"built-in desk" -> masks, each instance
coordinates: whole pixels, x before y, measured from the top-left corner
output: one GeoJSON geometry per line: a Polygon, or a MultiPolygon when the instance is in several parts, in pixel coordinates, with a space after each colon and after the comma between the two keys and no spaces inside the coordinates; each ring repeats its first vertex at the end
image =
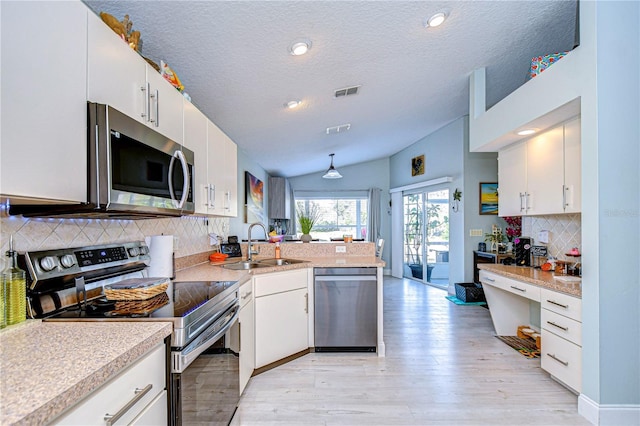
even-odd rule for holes
{"type": "Polygon", "coordinates": [[[557,276],[550,272],[541,271],[534,268],[491,264],[479,265],[480,271],[479,275],[497,335],[506,336],[516,336],[518,326],[526,325],[541,333],[541,367],[557,380],[576,392],[581,391],[581,364],[582,356],[581,337],[582,333],[581,312],[581,283],[578,277],[557,276]]]}

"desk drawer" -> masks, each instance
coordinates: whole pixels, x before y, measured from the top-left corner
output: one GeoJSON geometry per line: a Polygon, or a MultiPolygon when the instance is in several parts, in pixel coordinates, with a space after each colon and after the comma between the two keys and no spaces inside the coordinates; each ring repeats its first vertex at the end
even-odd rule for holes
{"type": "Polygon", "coordinates": [[[490,285],[529,299],[540,302],[540,287],[535,286],[521,281],[512,279],[496,274],[490,272],[484,271],[480,271],[480,281],[484,284],[490,285]]]}
{"type": "Polygon", "coordinates": [[[582,348],[554,334],[549,332],[543,328],[542,333],[541,364],[541,368],[548,372],[562,382],[577,392],[581,392],[581,374],[582,348]]]}
{"type": "Polygon", "coordinates": [[[541,327],[555,334],[580,346],[581,346],[581,337],[582,333],[581,328],[581,323],[569,318],[543,308],[541,311],[541,327]]]}
{"type": "Polygon", "coordinates": [[[581,321],[581,299],[562,293],[557,292],[546,289],[541,289],[541,308],[552,311],[577,321],[581,321]]]}

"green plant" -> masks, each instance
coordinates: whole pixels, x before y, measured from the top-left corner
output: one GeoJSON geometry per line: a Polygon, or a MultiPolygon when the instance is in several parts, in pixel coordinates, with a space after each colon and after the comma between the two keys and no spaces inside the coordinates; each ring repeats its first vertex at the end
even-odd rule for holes
{"type": "Polygon", "coordinates": [[[498,244],[504,242],[504,235],[503,235],[501,230],[494,233],[486,233],[485,236],[485,242],[489,242],[498,244]]]}
{"type": "Polygon", "coordinates": [[[320,215],[320,211],[318,205],[314,204],[310,204],[308,212],[306,212],[302,209],[297,209],[297,216],[301,231],[304,234],[309,234],[315,224],[318,220],[320,215]]]}
{"type": "Polygon", "coordinates": [[[418,195],[410,195],[408,198],[408,208],[406,212],[405,233],[405,239],[407,250],[408,251],[411,265],[420,265],[422,264],[421,260],[420,249],[422,242],[422,225],[423,217],[421,201],[418,195]]]}

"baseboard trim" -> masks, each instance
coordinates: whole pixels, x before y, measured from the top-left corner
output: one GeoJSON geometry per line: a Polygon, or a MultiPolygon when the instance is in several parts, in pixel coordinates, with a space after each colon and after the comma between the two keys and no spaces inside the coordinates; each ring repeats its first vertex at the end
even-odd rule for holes
{"type": "Polygon", "coordinates": [[[640,422],[640,404],[599,404],[583,394],[580,394],[578,401],[578,413],[584,417],[590,422],[595,425],[600,425],[604,426],[613,425],[617,426],[628,425],[638,425],[640,422]]]}

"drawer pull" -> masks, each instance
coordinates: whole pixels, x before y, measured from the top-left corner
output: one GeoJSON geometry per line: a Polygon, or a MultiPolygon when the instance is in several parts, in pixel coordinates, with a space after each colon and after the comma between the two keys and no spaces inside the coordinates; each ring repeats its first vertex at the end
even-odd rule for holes
{"type": "Polygon", "coordinates": [[[554,322],[550,321],[547,321],[548,324],[558,328],[564,331],[568,331],[568,327],[564,327],[559,325],[554,322]]]}
{"type": "Polygon", "coordinates": [[[548,356],[558,362],[564,365],[564,366],[568,366],[570,362],[564,361],[558,358],[554,355],[549,353],[547,353],[547,357],[548,356]]]}
{"type": "Polygon", "coordinates": [[[243,300],[249,297],[250,295],[251,297],[252,291],[250,291],[241,296],[241,300],[242,298],[243,300]]]}
{"type": "Polygon", "coordinates": [[[488,277],[484,277],[485,280],[491,282],[495,282],[495,279],[490,278],[488,277]]]}
{"type": "Polygon", "coordinates": [[[151,390],[153,386],[152,384],[148,384],[145,388],[142,389],[136,388],[134,392],[135,396],[123,407],[114,415],[105,414],[104,419],[106,423],[106,426],[111,426],[115,423],[124,415],[141,399],[151,390]]]}
{"type": "Polygon", "coordinates": [[[552,300],[548,300],[547,298],[547,302],[560,307],[567,309],[569,308],[569,305],[565,305],[554,301],[552,300]]]}
{"type": "Polygon", "coordinates": [[[516,286],[509,286],[513,289],[517,290],[521,292],[526,292],[526,289],[523,289],[516,286]]]}

